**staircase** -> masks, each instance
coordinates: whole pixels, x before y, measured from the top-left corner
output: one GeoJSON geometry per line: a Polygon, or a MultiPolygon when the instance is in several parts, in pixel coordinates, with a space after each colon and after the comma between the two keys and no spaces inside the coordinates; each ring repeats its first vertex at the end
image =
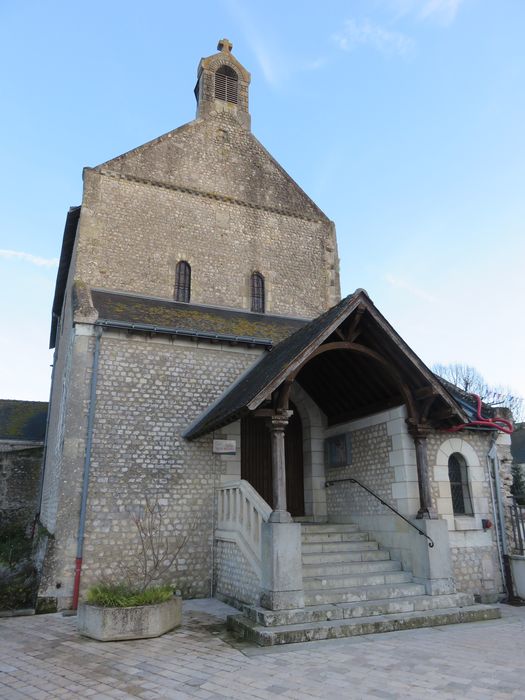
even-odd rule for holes
{"type": "Polygon", "coordinates": [[[262,646],[346,637],[365,634],[498,618],[501,610],[495,605],[474,605],[473,595],[462,593],[432,596],[426,595],[424,585],[414,582],[410,572],[402,571],[401,563],[391,559],[389,553],[353,524],[319,524],[302,522],[303,583],[305,608],[293,610],[271,611],[259,607],[243,606],[241,614],[229,616],[228,626],[238,637],[255,642],[262,646]]]}

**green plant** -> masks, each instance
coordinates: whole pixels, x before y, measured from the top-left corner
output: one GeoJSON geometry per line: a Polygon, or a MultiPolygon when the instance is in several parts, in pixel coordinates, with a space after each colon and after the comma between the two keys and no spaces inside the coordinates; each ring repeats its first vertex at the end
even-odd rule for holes
{"type": "Polygon", "coordinates": [[[0,563],[12,567],[20,562],[30,558],[31,552],[31,540],[26,535],[23,527],[16,525],[7,525],[0,528],[0,563]]]}
{"type": "Polygon", "coordinates": [[[113,585],[100,585],[92,587],[87,594],[87,602],[90,604],[105,607],[133,607],[156,604],[168,601],[173,595],[173,589],[169,586],[162,586],[152,587],[145,590],[133,589],[121,584],[113,585]]]}

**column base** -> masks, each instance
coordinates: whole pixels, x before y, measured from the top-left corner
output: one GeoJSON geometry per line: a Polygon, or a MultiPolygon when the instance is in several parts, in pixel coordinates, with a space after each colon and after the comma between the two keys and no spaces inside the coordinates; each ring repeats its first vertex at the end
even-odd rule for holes
{"type": "Polygon", "coordinates": [[[272,591],[262,590],[260,598],[260,603],[261,607],[271,610],[290,610],[304,607],[304,596],[302,590],[294,591],[272,591]]]}
{"type": "Polygon", "coordinates": [[[281,510],[276,510],[271,513],[269,518],[269,522],[284,523],[292,523],[293,521],[291,514],[287,511],[281,510]]]}

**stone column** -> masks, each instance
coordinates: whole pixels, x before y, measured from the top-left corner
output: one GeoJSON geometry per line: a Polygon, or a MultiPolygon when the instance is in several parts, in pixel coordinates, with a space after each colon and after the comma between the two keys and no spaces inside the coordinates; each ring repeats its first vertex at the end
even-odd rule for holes
{"type": "Polygon", "coordinates": [[[417,515],[417,519],[437,519],[437,514],[432,507],[432,502],[429,467],[428,463],[427,440],[428,432],[425,428],[419,425],[409,427],[409,431],[414,440],[416,456],[420,505],[417,515]]]}
{"type": "Polygon", "coordinates": [[[292,609],[304,607],[302,572],[301,523],[294,523],[287,509],[286,501],[285,430],[293,411],[281,410],[270,417],[270,425],[272,448],[272,466],[274,509],[268,522],[262,524],[262,589],[260,599],[261,606],[271,610],[292,609]]]}
{"type": "Polygon", "coordinates": [[[271,434],[272,466],[272,478],[274,509],[270,517],[270,522],[290,523],[293,520],[287,510],[286,493],[285,438],[285,431],[292,411],[284,410],[279,413],[275,413],[270,419],[270,423],[269,427],[271,434]]]}

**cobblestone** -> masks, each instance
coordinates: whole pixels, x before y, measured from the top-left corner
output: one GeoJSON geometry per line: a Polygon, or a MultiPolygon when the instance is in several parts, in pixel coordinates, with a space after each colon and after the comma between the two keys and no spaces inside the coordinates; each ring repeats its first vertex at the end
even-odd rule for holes
{"type": "Polygon", "coordinates": [[[525,660],[520,643],[525,633],[525,609],[504,606],[501,620],[262,649],[233,641],[227,634],[224,623],[225,615],[233,609],[214,600],[185,601],[183,626],[177,630],[158,639],[126,642],[100,643],[77,636],[75,617],[64,617],[59,614],[33,617],[8,618],[0,621],[0,698],[143,698],[201,699],[234,698],[238,699],[303,698],[357,699],[378,698],[466,698],[470,700],[525,700],[523,679],[525,660]]]}

